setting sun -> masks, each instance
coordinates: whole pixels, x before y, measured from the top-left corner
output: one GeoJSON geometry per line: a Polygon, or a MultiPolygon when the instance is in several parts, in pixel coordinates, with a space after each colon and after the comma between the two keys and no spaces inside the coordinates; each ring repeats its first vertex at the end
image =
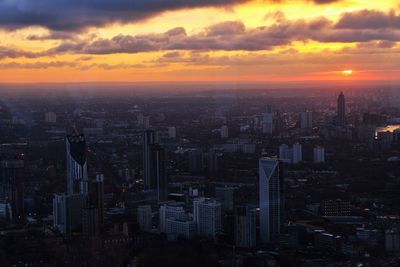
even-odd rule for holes
{"type": "Polygon", "coordinates": [[[353,70],[343,70],[342,73],[343,75],[348,76],[352,75],[353,74],[353,70]]]}

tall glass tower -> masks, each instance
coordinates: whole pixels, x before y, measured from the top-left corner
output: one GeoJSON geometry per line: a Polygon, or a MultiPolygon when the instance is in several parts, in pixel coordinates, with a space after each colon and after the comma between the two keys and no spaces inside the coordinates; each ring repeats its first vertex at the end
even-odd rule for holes
{"type": "Polygon", "coordinates": [[[284,214],[283,187],[283,180],[282,165],[279,160],[271,158],[261,158],[259,161],[259,196],[260,218],[260,235],[262,242],[266,243],[276,238],[281,233],[281,229],[284,221],[283,212],[284,214]]]}
{"type": "Polygon", "coordinates": [[[72,194],[76,193],[87,194],[88,192],[88,183],[87,160],[87,148],[86,141],[83,135],[73,134],[75,135],[68,135],[66,139],[66,154],[67,176],[67,190],[68,194],[72,194]]]}

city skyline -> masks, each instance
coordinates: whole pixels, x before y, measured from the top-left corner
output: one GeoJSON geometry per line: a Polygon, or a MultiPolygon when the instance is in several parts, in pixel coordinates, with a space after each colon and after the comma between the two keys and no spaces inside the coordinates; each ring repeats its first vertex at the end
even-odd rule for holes
{"type": "Polygon", "coordinates": [[[0,79],[4,83],[83,82],[155,82],[159,81],[180,82],[252,82],[336,81],[398,81],[400,71],[398,67],[399,58],[400,20],[398,1],[388,0],[377,2],[362,0],[313,1],[309,0],[296,1],[226,0],[222,1],[178,2],[159,0],[151,2],[139,1],[133,4],[128,1],[122,0],[112,5],[100,0],[88,2],[44,1],[34,4],[21,0],[0,2],[0,79]]]}

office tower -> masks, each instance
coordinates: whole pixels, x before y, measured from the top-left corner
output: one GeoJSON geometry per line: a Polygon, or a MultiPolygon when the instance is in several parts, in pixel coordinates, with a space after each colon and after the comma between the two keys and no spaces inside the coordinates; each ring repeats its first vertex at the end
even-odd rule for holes
{"type": "Polygon", "coordinates": [[[343,93],[344,92],[341,92],[338,98],[337,105],[337,122],[339,126],[345,126],[346,122],[346,106],[345,97],[343,93]]]}
{"type": "Polygon", "coordinates": [[[67,179],[67,190],[68,194],[74,194],[78,193],[87,194],[88,192],[88,185],[87,160],[87,148],[85,139],[83,135],[74,134],[72,135],[67,135],[66,142],[66,151],[67,179]]]}
{"type": "Polygon", "coordinates": [[[143,133],[143,176],[145,189],[150,190],[151,186],[151,173],[152,165],[151,167],[152,161],[152,157],[151,148],[155,143],[155,131],[153,130],[145,130],[143,133]]]}
{"type": "Polygon", "coordinates": [[[313,123],[312,112],[310,111],[305,111],[307,112],[302,112],[300,118],[300,127],[303,129],[309,129],[313,127],[313,123]]]}
{"type": "Polygon", "coordinates": [[[99,211],[96,207],[91,206],[82,209],[82,231],[83,235],[90,237],[92,237],[99,236],[100,232],[99,211]]]}
{"type": "Polygon", "coordinates": [[[169,218],[167,219],[166,220],[166,228],[165,232],[167,235],[168,240],[175,240],[179,237],[183,237],[187,239],[189,239],[193,237],[196,233],[196,222],[192,221],[193,220],[183,219],[169,218]]]}
{"type": "Polygon", "coordinates": [[[90,206],[91,206],[97,209],[98,219],[99,228],[101,229],[103,225],[104,221],[104,175],[99,173],[100,174],[96,174],[96,178],[95,180],[91,182],[90,187],[89,202],[90,206]]]}
{"type": "Polygon", "coordinates": [[[45,122],[50,123],[56,123],[57,119],[57,115],[53,112],[46,112],[45,115],[45,122]]]}
{"type": "Polygon", "coordinates": [[[292,162],[293,164],[297,164],[302,161],[302,145],[298,143],[295,143],[293,146],[292,151],[293,149],[293,155],[292,162]]]}
{"type": "Polygon", "coordinates": [[[215,196],[217,200],[221,203],[222,210],[225,211],[232,211],[234,206],[234,192],[235,188],[231,187],[216,187],[215,190],[215,196]]]}
{"type": "Polygon", "coordinates": [[[142,205],[137,208],[137,220],[140,230],[145,231],[151,231],[152,229],[152,210],[150,205],[142,205]]]}
{"type": "Polygon", "coordinates": [[[289,146],[285,144],[281,144],[279,148],[279,159],[285,161],[291,162],[292,158],[292,153],[293,155],[292,149],[289,149],[289,146]]]}
{"type": "Polygon", "coordinates": [[[228,128],[226,125],[223,125],[220,130],[221,138],[224,139],[228,138],[229,137],[229,133],[228,128]]]}
{"type": "Polygon", "coordinates": [[[168,137],[171,139],[175,139],[176,137],[176,127],[172,126],[170,127],[168,127],[168,137]]]}
{"type": "Polygon", "coordinates": [[[7,218],[16,223],[20,223],[25,220],[24,203],[24,160],[22,159],[4,160],[0,161],[0,201],[7,209],[7,218]]]}
{"type": "Polygon", "coordinates": [[[182,203],[176,202],[170,202],[172,203],[167,203],[160,206],[159,211],[160,231],[161,232],[165,233],[166,231],[166,220],[172,218],[176,219],[177,220],[182,220],[187,218],[187,216],[182,203]]]}
{"type": "Polygon", "coordinates": [[[197,224],[197,230],[199,235],[208,236],[215,236],[222,230],[221,203],[213,199],[205,198],[201,198],[193,201],[194,220],[197,224]]]}
{"type": "Polygon", "coordinates": [[[260,237],[263,242],[268,242],[276,238],[281,233],[281,229],[284,222],[283,217],[284,206],[283,199],[283,174],[282,165],[279,160],[271,158],[261,158],[259,161],[259,197],[260,219],[260,237]]]}
{"type": "Polygon", "coordinates": [[[54,228],[58,230],[63,234],[70,235],[74,231],[76,231],[80,229],[82,225],[82,220],[83,210],[87,204],[87,195],[83,194],[55,194],[53,201],[53,222],[54,228]]]}
{"type": "Polygon", "coordinates": [[[243,207],[237,207],[235,211],[235,225],[234,223],[235,231],[235,243],[237,247],[243,247],[250,248],[256,246],[256,222],[257,214],[255,208],[246,207],[242,206],[243,207]]]}
{"type": "Polygon", "coordinates": [[[272,134],[273,130],[273,116],[272,112],[270,112],[262,114],[262,133],[267,134],[272,134]]]}
{"type": "Polygon", "coordinates": [[[151,151],[151,162],[150,177],[151,175],[150,184],[150,189],[155,190],[158,201],[165,201],[167,198],[167,180],[166,169],[165,150],[161,146],[157,145],[152,145],[150,149],[151,151]]]}
{"type": "Polygon", "coordinates": [[[325,162],[325,150],[324,148],[320,146],[316,146],[315,148],[314,146],[313,155],[314,163],[321,163],[325,162]]]}

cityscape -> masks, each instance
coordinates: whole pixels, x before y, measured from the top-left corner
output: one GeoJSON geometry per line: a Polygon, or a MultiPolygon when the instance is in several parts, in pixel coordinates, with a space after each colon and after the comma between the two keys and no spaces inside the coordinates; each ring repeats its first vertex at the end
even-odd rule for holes
{"type": "Polygon", "coordinates": [[[78,93],[72,96],[62,92],[27,95],[10,92],[1,101],[1,198],[0,207],[1,229],[1,261],[11,266],[157,266],[162,261],[167,266],[334,266],[396,266],[400,263],[399,200],[400,116],[398,91],[354,89],[346,92],[331,90],[283,89],[279,92],[260,90],[231,91],[165,94],[132,93],[108,94],[78,93]],[[287,97],[291,90],[299,91],[298,95],[287,97]]]}
{"type": "Polygon", "coordinates": [[[206,0],[202,1],[152,0],[79,1],[49,0],[0,0],[0,267],[275,267],[400,267],[400,2],[396,0],[206,0]]]}

